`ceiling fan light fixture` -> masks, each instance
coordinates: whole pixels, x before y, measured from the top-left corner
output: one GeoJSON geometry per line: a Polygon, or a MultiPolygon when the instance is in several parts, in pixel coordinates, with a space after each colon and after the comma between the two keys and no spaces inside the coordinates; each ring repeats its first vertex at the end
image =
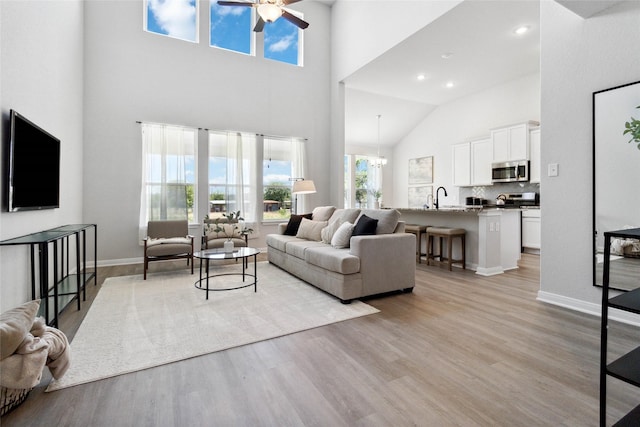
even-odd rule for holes
{"type": "Polygon", "coordinates": [[[277,20],[282,14],[282,9],[275,4],[271,3],[264,3],[258,6],[257,11],[261,18],[265,21],[271,23],[277,20]]]}

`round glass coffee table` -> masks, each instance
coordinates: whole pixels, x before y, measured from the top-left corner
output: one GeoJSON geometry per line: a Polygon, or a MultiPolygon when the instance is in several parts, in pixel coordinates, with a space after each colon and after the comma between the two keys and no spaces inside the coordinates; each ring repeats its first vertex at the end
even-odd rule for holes
{"type": "Polygon", "coordinates": [[[233,252],[226,252],[221,248],[203,250],[194,253],[194,258],[200,259],[199,279],[194,284],[196,288],[206,291],[206,299],[208,299],[210,291],[224,291],[238,289],[251,286],[254,286],[254,292],[257,292],[257,256],[260,252],[258,249],[247,247],[234,248],[233,252]],[[242,272],[233,272],[213,274],[209,274],[210,260],[242,260],[242,272]],[[228,287],[223,288],[217,287],[210,288],[209,279],[224,276],[234,276],[237,275],[242,276],[242,284],[238,286],[228,287]],[[253,257],[253,274],[248,272],[251,257],[253,257]],[[253,278],[253,281],[247,283],[246,278],[253,278]],[[204,276],[203,273],[203,265],[204,267],[204,276]]]}

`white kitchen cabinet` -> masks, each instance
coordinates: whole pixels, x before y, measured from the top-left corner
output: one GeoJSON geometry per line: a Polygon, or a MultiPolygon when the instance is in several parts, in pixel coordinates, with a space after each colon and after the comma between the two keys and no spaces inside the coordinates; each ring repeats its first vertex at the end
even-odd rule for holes
{"type": "Polygon", "coordinates": [[[467,186],[471,185],[471,167],[470,142],[453,145],[453,186],[467,186]]]}
{"type": "Polygon", "coordinates": [[[530,183],[540,183],[541,177],[541,155],[540,148],[541,150],[540,141],[540,128],[535,128],[530,131],[530,172],[530,183]]]}
{"type": "Polygon", "coordinates": [[[491,185],[491,166],[493,154],[491,138],[477,140],[453,145],[453,184],[457,186],[491,185]]]}
{"type": "Polygon", "coordinates": [[[540,209],[528,209],[522,211],[522,247],[524,248],[540,250],[541,246],[541,214],[540,209]]]}
{"type": "Polygon", "coordinates": [[[487,138],[481,140],[471,141],[470,146],[471,166],[471,185],[492,185],[492,175],[491,166],[493,159],[493,146],[491,138],[487,138]]]}
{"type": "Polygon", "coordinates": [[[491,137],[493,145],[493,162],[499,162],[521,160],[529,160],[529,136],[530,128],[538,124],[537,122],[527,122],[506,127],[491,130],[491,137]]]}

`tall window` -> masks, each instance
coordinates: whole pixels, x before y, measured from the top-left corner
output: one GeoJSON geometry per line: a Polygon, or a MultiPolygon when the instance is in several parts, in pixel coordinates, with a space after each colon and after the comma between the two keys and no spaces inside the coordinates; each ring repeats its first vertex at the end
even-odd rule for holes
{"type": "Polygon", "coordinates": [[[302,43],[303,31],[293,24],[283,18],[279,18],[275,22],[265,24],[263,32],[264,34],[264,57],[270,59],[296,65],[302,66],[302,43]]]}
{"type": "Polygon", "coordinates": [[[254,8],[250,7],[228,6],[219,6],[216,1],[212,0],[210,6],[210,46],[234,51],[251,55],[253,51],[254,34],[252,30],[252,17],[254,8]]]}
{"type": "Polygon", "coordinates": [[[167,125],[142,123],[142,130],[143,156],[141,198],[140,225],[144,228],[149,220],[158,220],[187,219],[194,222],[194,218],[196,186],[196,165],[197,129],[167,125]]]}
{"type": "Polygon", "coordinates": [[[373,157],[358,155],[347,155],[345,158],[345,206],[361,208],[375,208],[381,199],[382,177],[382,168],[374,165],[373,157]]]}
{"type": "Polygon", "coordinates": [[[294,177],[294,162],[292,156],[294,142],[290,139],[285,139],[265,137],[263,144],[263,218],[266,220],[284,219],[289,217],[291,213],[292,203],[292,183],[291,178],[294,177]]]}
{"type": "Polygon", "coordinates": [[[198,5],[196,0],[146,0],[144,3],[144,26],[145,30],[151,32],[183,40],[194,42],[198,42],[198,5]]]}
{"type": "Polygon", "coordinates": [[[259,203],[256,172],[258,163],[257,139],[255,135],[241,132],[225,132],[209,131],[209,209],[208,214],[210,218],[221,217],[225,212],[240,211],[244,219],[251,222],[256,221],[260,214],[256,211],[259,203]]]}

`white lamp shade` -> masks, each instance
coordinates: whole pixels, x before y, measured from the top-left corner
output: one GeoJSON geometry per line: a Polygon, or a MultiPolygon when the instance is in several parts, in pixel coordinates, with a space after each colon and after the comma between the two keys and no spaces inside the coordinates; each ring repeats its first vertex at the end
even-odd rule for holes
{"type": "Polygon", "coordinates": [[[293,185],[292,194],[307,194],[316,193],[316,189],[313,180],[301,180],[299,181],[295,181],[293,185]]]}
{"type": "Polygon", "coordinates": [[[281,8],[276,5],[272,3],[262,3],[257,9],[258,13],[264,21],[269,22],[273,22],[279,18],[282,14],[281,8]]]}

